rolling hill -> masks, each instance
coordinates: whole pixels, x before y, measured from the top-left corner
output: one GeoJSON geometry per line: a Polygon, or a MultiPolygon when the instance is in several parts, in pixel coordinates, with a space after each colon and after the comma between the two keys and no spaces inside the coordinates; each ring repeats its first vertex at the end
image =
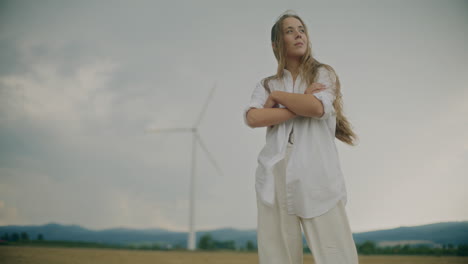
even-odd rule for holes
{"type": "MultiPolygon", "coordinates": [[[[99,230],[95,230],[87,229],[77,225],[64,225],[56,223],[48,223],[50,224],[34,226],[33,225],[25,226],[20,226],[14,225],[4,226],[0,226],[0,235],[26,232],[31,239],[36,239],[39,234],[43,234],[46,240],[58,240],[81,241],[123,245],[128,244],[159,243],[163,245],[179,246],[185,247],[187,239],[187,232],[178,232],[162,229],[140,229],[118,228],[99,230]]],[[[459,222],[448,222],[436,223],[418,226],[403,226],[397,228],[365,232],[355,233],[353,235],[355,242],[359,244],[369,240],[376,242],[380,246],[390,246],[398,244],[407,244],[414,245],[425,244],[434,247],[439,247],[444,244],[451,244],[455,245],[468,243],[468,221],[463,221],[459,222]]],[[[225,228],[221,229],[209,230],[197,232],[197,240],[206,233],[210,233],[213,239],[221,241],[234,240],[237,246],[243,246],[250,240],[256,243],[256,229],[242,230],[231,228],[225,228]]]]}

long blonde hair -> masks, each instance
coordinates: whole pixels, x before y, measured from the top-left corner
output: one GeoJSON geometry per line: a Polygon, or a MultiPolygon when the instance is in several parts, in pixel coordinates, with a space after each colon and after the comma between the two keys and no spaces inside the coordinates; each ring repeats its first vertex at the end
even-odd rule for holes
{"type": "MultiPolygon", "coordinates": [[[[349,145],[356,145],[357,136],[353,131],[350,123],[344,115],[343,112],[343,103],[339,79],[337,74],[331,66],[317,61],[312,55],[312,51],[310,41],[308,43],[306,53],[302,56],[300,66],[300,72],[302,79],[306,81],[307,86],[316,81],[318,69],[323,66],[336,77],[336,98],[333,103],[336,114],[336,124],[335,137],[339,140],[349,145]]],[[[273,45],[273,52],[278,62],[278,66],[276,75],[270,76],[262,80],[263,85],[268,92],[270,92],[269,81],[273,79],[281,79],[283,76],[283,70],[286,65],[286,50],[284,47],[284,41],[282,27],[283,20],[289,17],[293,17],[299,20],[303,26],[308,40],[309,38],[307,27],[301,18],[297,15],[288,10],[279,17],[271,29],[271,41],[273,45]]]]}

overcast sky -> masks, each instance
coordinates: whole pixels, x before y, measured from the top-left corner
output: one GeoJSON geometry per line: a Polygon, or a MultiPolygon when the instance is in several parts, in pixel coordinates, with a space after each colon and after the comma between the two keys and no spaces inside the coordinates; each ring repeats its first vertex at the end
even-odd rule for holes
{"type": "Polygon", "coordinates": [[[353,233],[357,232],[446,221],[468,220],[468,88],[466,77],[468,70],[468,1],[305,1],[1,1],[0,6],[0,225],[38,225],[53,222],[78,225],[93,229],[120,227],[188,230],[189,182],[191,167],[191,133],[154,134],[144,133],[147,127],[188,127],[195,122],[213,85],[218,84],[199,128],[202,139],[225,173],[220,176],[199,147],[197,153],[196,228],[203,229],[227,227],[255,229],[257,213],[254,185],[257,156],[265,142],[265,128],[251,129],[243,123],[242,110],[247,105],[256,82],[276,71],[276,62],[269,41],[270,28],[278,16],[288,9],[295,10],[307,23],[314,56],[319,60],[333,66],[341,80],[345,114],[360,138],[358,146],[352,148],[336,140],[348,192],[347,211],[353,233]]]}

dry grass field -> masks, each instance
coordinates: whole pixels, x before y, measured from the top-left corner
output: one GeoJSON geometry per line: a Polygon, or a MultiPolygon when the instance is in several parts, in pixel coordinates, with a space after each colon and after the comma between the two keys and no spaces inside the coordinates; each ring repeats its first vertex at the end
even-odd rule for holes
{"type": "MultiPolygon", "coordinates": [[[[100,249],[70,248],[28,247],[23,247],[5,246],[0,248],[0,263],[5,264],[28,264],[37,263],[60,264],[108,264],[120,263],[143,264],[149,263],[166,264],[183,264],[187,263],[194,264],[243,264],[258,263],[257,254],[253,253],[219,252],[185,252],[171,251],[167,252],[157,251],[143,251],[100,249]]],[[[411,256],[359,256],[360,264],[451,264],[468,264],[468,257],[449,257],[445,256],[441,257],[411,256]]],[[[310,264],[314,263],[313,258],[310,254],[306,254],[304,258],[304,264],[310,264]]]]}

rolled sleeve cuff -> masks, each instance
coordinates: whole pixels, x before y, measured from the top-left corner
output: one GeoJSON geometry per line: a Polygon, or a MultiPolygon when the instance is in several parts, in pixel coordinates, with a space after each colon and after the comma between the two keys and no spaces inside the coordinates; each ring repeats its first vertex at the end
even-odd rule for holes
{"type": "Polygon", "coordinates": [[[253,127],[248,124],[247,117],[247,112],[252,108],[264,108],[262,104],[258,103],[254,103],[244,108],[243,115],[244,122],[247,126],[251,128],[256,128],[254,127],[253,127]]]}
{"type": "Polygon", "coordinates": [[[316,98],[322,102],[324,108],[324,112],[322,116],[320,117],[312,117],[312,118],[320,120],[326,119],[332,115],[333,114],[335,114],[335,110],[332,104],[333,102],[333,98],[330,98],[329,94],[325,93],[327,92],[322,91],[322,92],[315,93],[313,94],[316,98]]]}

